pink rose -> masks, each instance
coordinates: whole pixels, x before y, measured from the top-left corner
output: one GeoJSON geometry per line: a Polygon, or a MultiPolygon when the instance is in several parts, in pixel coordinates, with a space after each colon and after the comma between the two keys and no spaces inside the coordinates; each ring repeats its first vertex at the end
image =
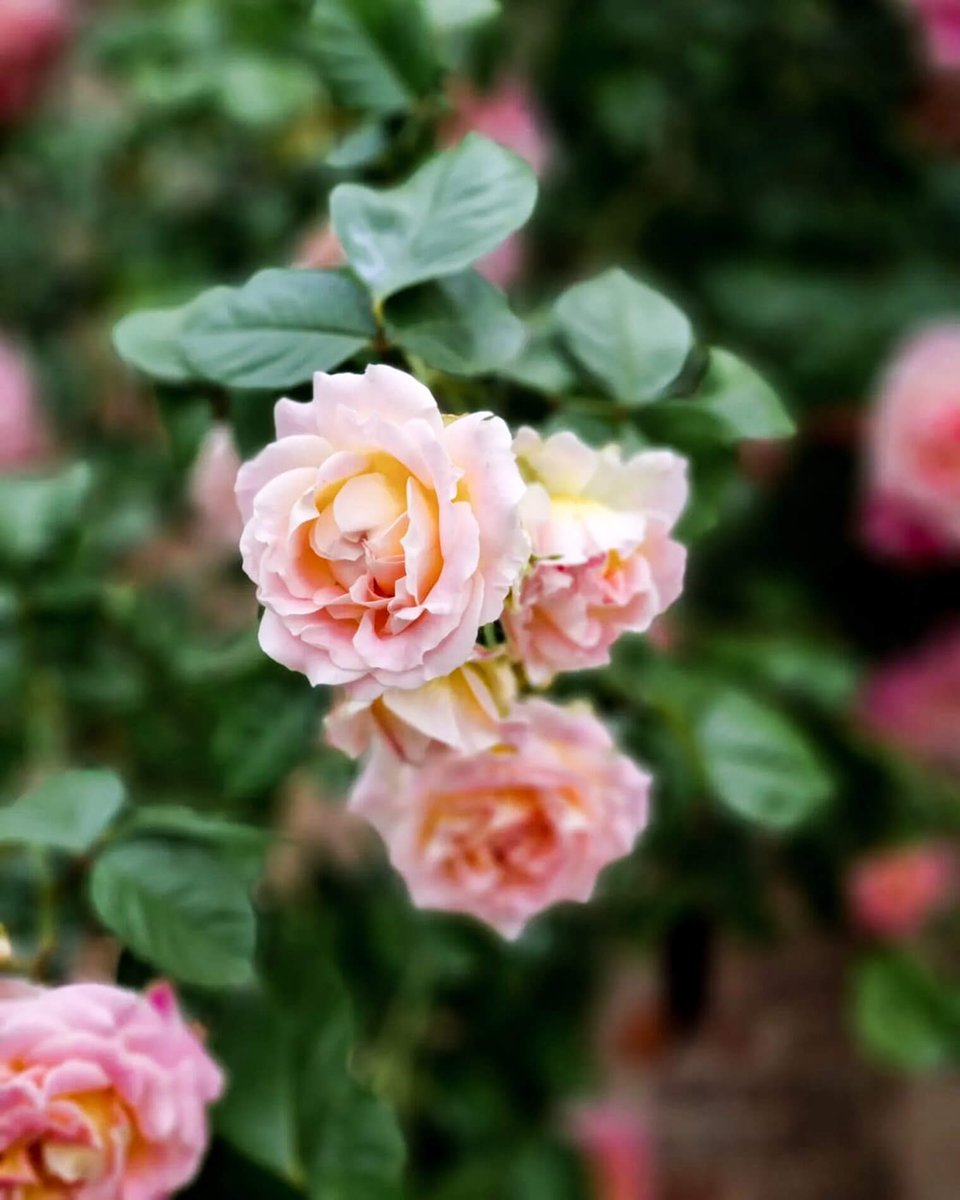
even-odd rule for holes
{"type": "Polygon", "coordinates": [[[956,0],[906,0],[912,5],[921,26],[927,55],[931,64],[935,67],[946,69],[954,69],[960,66],[960,2],[956,0]]]}
{"type": "Polygon", "coordinates": [[[950,547],[935,528],[931,527],[905,500],[877,493],[867,497],[863,505],[861,517],[861,535],[864,542],[877,556],[892,560],[902,565],[922,567],[950,557],[950,547]]]}
{"type": "Polygon", "coordinates": [[[859,705],[861,720],[874,735],[924,762],[960,771],[960,628],[940,634],[919,650],[881,668],[867,681],[859,705]]]}
{"type": "Polygon", "coordinates": [[[226,423],[218,423],[211,427],[203,439],[192,470],[189,485],[190,500],[198,519],[199,532],[202,540],[213,546],[227,548],[235,552],[243,529],[243,523],[236,499],[236,484],[241,462],[232,431],[226,423]]]}
{"type": "Polygon", "coordinates": [[[0,5],[0,122],[18,120],[29,110],[45,80],[49,69],[67,40],[71,22],[67,0],[1,0],[0,5]]]}
{"type": "Polygon", "coordinates": [[[491,925],[507,938],[515,938],[533,916],[560,900],[589,900],[601,868],[628,853],[647,820],[650,776],[617,751],[604,725],[584,706],[561,708],[539,699],[520,704],[502,727],[500,745],[470,757],[442,750],[431,753],[421,766],[404,764],[383,746],[377,748],[355,787],[350,807],[371,822],[385,840],[393,865],[405,879],[414,903],[421,907],[468,913],[491,925]]]}
{"type": "Polygon", "coordinates": [[[875,935],[893,939],[908,938],[919,933],[928,920],[949,903],[955,895],[956,863],[952,850],[940,844],[926,843],[912,846],[902,846],[876,853],[862,859],[852,868],[848,882],[849,903],[855,919],[862,928],[875,935]]]}
{"type": "Polygon", "coordinates": [[[584,1106],[573,1114],[570,1123],[571,1133],[588,1166],[593,1185],[591,1196],[596,1200],[655,1200],[652,1136],[646,1122],[641,1115],[616,1102],[584,1106]]]}
{"type": "MultiPolygon", "coordinates": [[[[473,130],[513,151],[528,162],[539,177],[548,169],[552,153],[544,122],[523,80],[507,77],[488,93],[479,93],[465,80],[456,80],[450,90],[450,102],[454,111],[439,132],[442,146],[455,145],[473,130]]],[[[516,233],[476,264],[477,270],[496,286],[506,289],[522,274],[526,260],[525,242],[522,233],[516,233]]]]}
{"type": "Polygon", "coordinates": [[[325,720],[326,739],[334,746],[352,757],[359,757],[377,741],[383,741],[399,757],[412,762],[422,761],[431,748],[440,744],[470,755],[489,748],[499,742],[501,722],[507,715],[516,697],[517,688],[514,673],[503,655],[491,654],[478,649],[473,659],[449,675],[409,690],[390,690],[371,701],[342,700],[325,720]]]}
{"type": "Polygon", "coordinates": [[[900,350],[882,385],[874,409],[868,437],[868,495],[882,497],[886,505],[895,502],[914,524],[923,527],[925,538],[949,544],[955,552],[960,543],[960,324],[943,324],[928,328],[914,337],[900,350]]]}
{"type": "Polygon", "coordinates": [[[45,991],[19,983],[0,989],[0,1194],[14,1198],[93,1200],[164,1200],[189,1182],[200,1165],[209,1139],[205,1109],[222,1091],[222,1075],[180,1014],[170,985],[156,985],[143,996],[102,984],[74,984],[45,991]]]}
{"type": "Polygon", "coordinates": [[[618,446],[595,450],[568,431],[545,438],[527,427],[519,432],[513,446],[529,486],[522,508],[524,524],[531,539],[533,562],[502,617],[509,645],[534,685],[547,685],[556,673],[607,664],[611,645],[626,631],[642,632],[680,596],[685,566],[685,549],[669,536],[687,499],[686,460],[669,451],[643,451],[624,461],[618,446]]]}
{"type": "Polygon", "coordinates": [[[33,379],[24,357],[10,344],[0,339],[0,471],[12,471],[35,466],[49,451],[49,436],[46,423],[38,406],[33,379]]]}
{"type": "Polygon", "coordinates": [[[529,552],[518,512],[524,489],[505,422],[484,412],[445,420],[429,390],[410,376],[389,366],[370,366],[364,374],[316,375],[312,402],[279,401],[274,412],[278,439],[240,469],[236,491],[245,525],[241,543],[244,566],[266,610],[260,626],[260,645],[276,661],[306,674],[313,684],[346,684],[352,699],[371,699],[387,688],[414,688],[454,671],[471,658],[480,626],[496,620],[529,552]]]}

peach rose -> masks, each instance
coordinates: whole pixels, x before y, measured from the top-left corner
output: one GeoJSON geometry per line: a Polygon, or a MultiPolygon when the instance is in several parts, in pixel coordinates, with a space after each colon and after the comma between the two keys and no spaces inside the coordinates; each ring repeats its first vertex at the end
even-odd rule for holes
{"type": "Polygon", "coordinates": [[[960,771],[960,627],[939,634],[920,649],[879,668],[866,683],[859,704],[860,718],[873,735],[926,763],[960,771]]]}
{"type": "Polygon", "coordinates": [[[266,610],[260,626],[260,645],[275,660],[307,675],[313,684],[345,684],[352,699],[371,699],[387,688],[414,688],[454,671],[471,658],[480,626],[497,619],[529,553],[518,511],[524,489],[505,422],[484,412],[445,420],[429,390],[406,373],[387,366],[370,366],[364,374],[316,375],[312,402],[278,401],[275,412],[277,439],[240,470],[236,491],[245,525],[241,543],[244,566],[266,610]]]}
{"type": "Polygon", "coordinates": [[[66,0],[1,0],[0,5],[0,122],[18,120],[29,110],[45,80],[49,69],[67,40],[71,23],[70,8],[66,0]]]}
{"type": "Polygon", "coordinates": [[[900,349],[880,389],[869,428],[867,479],[869,497],[882,497],[887,505],[895,501],[914,523],[923,527],[926,539],[949,544],[955,550],[960,544],[960,323],[931,326],[917,334],[900,349]]]}
{"type": "Polygon", "coordinates": [[[197,517],[198,531],[203,541],[213,546],[228,548],[235,551],[243,530],[243,524],[236,498],[236,483],[241,461],[231,429],[226,423],[217,423],[210,428],[202,442],[192,469],[189,484],[189,497],[197,517]]]}
{"type": "Polygon", "coordinates": [[[867,856],[854,865],[848,883],[849,902],[854,918],[863,929],[877,936],[895,939],[908,938],[919,933],[928,920],[949,903],[955,895],[956,861],[951,849],[940,844],[927,843],[911,846],[901,846],[867,856]]]}
{"type": "Polygon", "coordinates": [[[609,661],[610,646],[626,631],[643,632],[681,594],[686,556],[684,548],[669,535],[687,499],[686,461],[671,451],[643,451],[624,461],[618,446],[595,450],[568,431],[544,439],[529,427],[519,431],[513,447],[529,486],[522,507],[524,524],[531,539],[533,562],[502,617],[509,644],[533,685],[546,685],[559,672],[603,665],[609,661]]]}
{"type": "Polygon", "coordinates": [[[496,744],[500,736],[500,723],[507,715],[516,697],[516,681],[512,668],[503,655],[493,654],[477,649],[473,659],[449,675],[409,690],[390,690],[372,701],[341,701],[326,719],[325,730],[328,742],[350,756],[359,758],[375,741],[382,740],[401,758],[413,762],[422,761],[431,747],[438,743],[467,754],[479,752],[496,744]]]}
{"type": "Polygon", "coordinates": [[[113,986],[80,983],[47,990],[16,982],[0,986],[0,1194],[19,1200],[164,1200],[189,1182],[201,1163],[209,1139],[205,1109],[222,1091],[222,1074],[181,1016],[170,985],[158,984],[141,996],[113,986]]]}
{"type": "Polygon", "coordinates": [[[558,707],[537,698],[518,705],[502,726],[500,744],[472,757],[438,749],[417,767],[402,762],[381,744],[356,784],[350,808],[367,818],[383,837],[393,864],[405,880],[414,903],[421,907],[468,913],[492,926],[507,938],[515,938],[534,915],[559,901],[590,899],[600,870],[611,861],[627,854],[647,821],[650,776],[617,750],[604,725],[584,706],[558,707]]]}
{"type": "Polygon", "coordinates": [[[0,340],[0,471],[13,471],[32,467],[45,457],[50,448],[48,428],[38,405],[34,382],[23,355],[10,343],[0,340]]]}

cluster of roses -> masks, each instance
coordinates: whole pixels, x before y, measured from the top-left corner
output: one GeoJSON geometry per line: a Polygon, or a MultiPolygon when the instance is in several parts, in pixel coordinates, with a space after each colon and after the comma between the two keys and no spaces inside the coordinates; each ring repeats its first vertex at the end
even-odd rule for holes
{"type": "Polygon", "coordinates": [[[514,439],[503,420],[484,412],[445,417],[429,389],[403,371],[380,365],[361,374],[316,375],[311,402],[278,401],[275,414],[277,439],[238,472],[236,493],[244,523],[240,552],[264,610],[259,635],[264,652],[318,684],[342,689],[326,724],[329,741],[352,756],[368,756],[350,804],[378,829],[416,904],[471,913],[513,938],[536,912],[562,899],[587,900],[602,866],[629,851],[647,818],[650,777],[617,751],[606,729],[585,705],[562,706],[521,695],[529,685],[546,686],[557,673],[605,664],[614,641],[625,631],[643,631],[680,593],[686,554],[671,534],[687,498],[686,461],[670,451],[647,450],[625,459],[617,447],[595,450],[567,431],[545,438],[525,428],[514,439]]]}

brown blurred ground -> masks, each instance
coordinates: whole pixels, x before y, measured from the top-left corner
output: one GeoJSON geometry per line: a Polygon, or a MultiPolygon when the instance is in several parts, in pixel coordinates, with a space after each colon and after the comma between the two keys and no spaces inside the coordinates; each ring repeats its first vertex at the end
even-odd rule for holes
{"type": "Polygon", "coordinates": [[[870,1068],[856,1055],[844,1023],[847,947],[809,940],[760,957],[729,946],[719,953],[711,1012],[695,1039],[667,1054],[654,1082],[653,1110],[657,1113],[660,1173],[659,1200],[957,1200],[960,1195],[960,1081],[948,1077],[905,1084],[870,1068]]]}

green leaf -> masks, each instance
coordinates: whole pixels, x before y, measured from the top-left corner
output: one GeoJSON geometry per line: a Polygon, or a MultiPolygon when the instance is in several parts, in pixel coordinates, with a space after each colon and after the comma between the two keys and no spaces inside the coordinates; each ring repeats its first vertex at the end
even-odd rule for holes
{"type": "Polygon", "coordinates": [[[310,1200],[401,1200],[400,1180],[405,1160],[405,1146],[394,1115],[386,1105],[347,1074],[333,1075],[329,1074],[326,1056],[322,1049],[305,1060],[303,1077],[308,1090],[301,1098],[301,1133],[310,1200]]]}
{"type": "Polygon", "coordinates": [[[715,348],[711,351],[709,367],[697,395],[691,399],[673,402],[669,407],[679,414],[689,412],[706,421],[721,440],[733,442],[743,439],[767,439],[788,437],[795,432],[795,427],[776,392],[754,369],[728,352],[715,348]]]}
{"type": "Polygon", "coordinates": [[[813,815],[829,799],[833,784],[807,740],[776,711],[740,691],[728,690],[707,705],[697,725],[696,735],[706,777],[719,800],[734,813],[751,821],[780,830],[792,829],[813,815]]]}
{"type": "Polygon", "coordinates": [[[533,171],[521,158],[492,141],[472,133],[456,147],[432,158],[401,186],[378,191],[347,182],[332,191],[330,209],[333,227],[353,268],[380,301],[405,287],[461,271],[495,248],[529,218],[536,200],[537,184],[533,171]]]}
{"type": "Polygon", "coordinates": [[[213,1113],[218,1132],[251,1161],[298,1186],[302,1177],[297,1144],[296,1082],[297,1064],[294,1034],[290,1021],[264,995],[236,996],[218,1011],[213,1026],[213,1051],[228,1071],[229,1085],[225,1096],[213,1113]]]}
{"type": "Polygon", "coordinates": [[[101,922],[138,956],[182,982],[199,986],[222,987],[241,985],[252,979],[252,959],[255,943],[255,918],[244,881],[219,856],[200,846],[180,845],[144,838],[110,847],[98,858],[90,879],[90,897],[101,922]]]}
{"type": "Polygon", "coordinates": [[[504,294],[472,270],[413,289],[395,298],[385,310],[386,334],[404,349],[422,358],[428,365],[453,374],[471,375],[488,372],[514,358],[523,344],[524,325],[511,311],[504,294]]]}
{"type": "Polygon", "coordinates": [[[651,402],[678,378],[693,348],[693,333],[687,317],[671,301],[620,269],[613,269],[567,290],[555,304],[556,316],[572,353],[612,396],[630,407],[651,402]]]}
{"type": "Polygon", "coordinates": [[[42,476],[0,475],[0,558],[20,564],[28,564],[44,557],[62,537],[82,523],[84,505],[92,485],[92,473],[86,463],[75,463],[55,474],[42,476]]]}
{"type": "Polygon", "coordinates": [[[129,365],[151,377],[170,384],[182,384],[197,378],[197,372],[186,358],[181,343],[181,336],[194,306],[201,306],[230,293],[232,289],[218,285],[203,292],[187,303],[176,307],[140,310],[127,315],[116,324],[113,331],[114,346],[119,356],[129,365]]]}
{"type": "Polygon", "coordinates": [[[377,332],[365,293],[352,278],[341,272],[270,268],[255,275],[241,288],[224,289],[191,307],[183,326],[180,342],[189,364],[206,378],[233,388],[270,389],[289,387],[309,379],[315,371],[329,371],[363,348],[377,332]]]}
{"type": "Polygon", "coordinates": [[[885,1065],[902,1070],[923,1070],[958,1062],[960,1058],[960,996],[955,989],[944,984],[920,964],[903,955],[890,952],[873,956],[860,965],[854,978],[853,1015],[858,1034],[870,1052],[885,1065]]]}
{"type": "Polygon", "coordinates": [[[100,770],[69,770],[51,776],[37,788],[8,806],[0,809],[0,844],[11,843],[62,850],[77,855],[85,854],[106,830],[122,808],[125,797],[123,783],[112,772],[100,770]]]}
{"type": "Polygon", "coordinates": [[[171,839],[178,838],[188,842],[197,842],[223,851],[232,866],[247,884],[253,886],[262,872],[263,861],[269,842],[269,835],[262,830],[242,824],[231,818],[202,812],[180,805],[139,806],[129,814],[123,825],[123,834],[158,835],[171,839]]]}
{"type": "Polygon", "coordinates": [[[222,710],[213,733],[212,748],[214,758],[222,773],[222,789],[227,797],[241,799],[272,788],[307,753],[314,741],[318,713],[317,694],[309,689],[300,689],[293,694],[283,687],[267,684],[258,688],[248,688],[242,700],[222,710]]]}
{"type": "Polygon", "coordinates": [[[385,114],[404,110],[431,87],[436,77],[436,66],[430,32],[419,0],[317,0],[313,12],[313,46],[326,82],[337,101],[345,107],[377,114],[385,114]]]}
{"type": "Polygon", "coordinates": [[[572,362],[560,342],[559,334],[552,319],[548,318],[528,325],[526,341],[517,357],[502,367],[498,373],[531,390],[554,396],[572,392],[577,386],[577,375],[572,362]]]}

